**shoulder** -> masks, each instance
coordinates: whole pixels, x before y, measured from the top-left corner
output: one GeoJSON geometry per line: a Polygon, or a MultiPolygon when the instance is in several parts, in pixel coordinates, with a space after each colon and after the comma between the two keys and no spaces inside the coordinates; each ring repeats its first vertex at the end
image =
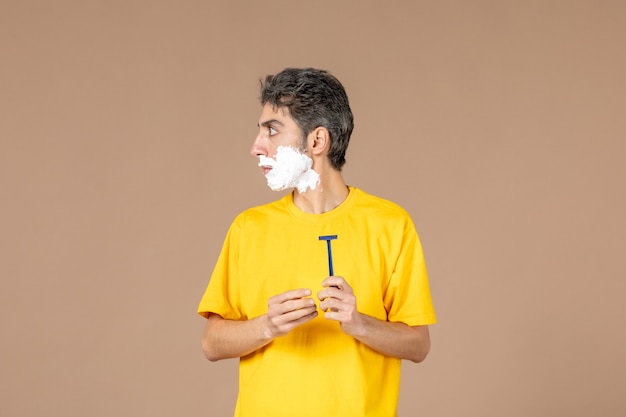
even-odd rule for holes
{"type": "Polygon", "coordinates": [[[269,203],[267,203],[249,208],[238,214],[233,221],[233,225],[241,227],[252,224],[262,222],[266,222],[269,220],[279,218],[288,213],[288,201],[291,196],[287,195],[280,199],[269,203]]]}
{"type": "Polygon", "coordinates": [[[354,188],[355,196],[355,208],[368,211],[371,215],[382,216],[391,219],[395,218],[402,219],[406,219],[410,220],[410,215],[403,207],[396,203],[387,199],[370,194],[358,188],[354,188]]]}

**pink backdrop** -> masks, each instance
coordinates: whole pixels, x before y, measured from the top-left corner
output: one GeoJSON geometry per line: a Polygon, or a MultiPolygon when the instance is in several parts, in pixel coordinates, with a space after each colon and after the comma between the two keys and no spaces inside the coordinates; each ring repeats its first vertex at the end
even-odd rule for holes
{"type": "Polygon", "coordinates": [[[621,251],[625,249],[626,63],[626,3],[618,1],[364,1],[268,2],[170,1],[4,1],[0,5],[0,213],[0,324],[0,416],[231,416],[237,389],[237,361],[207,362],[199,349],[203,320],[194,313],[231,220],[241,210],[273,199],[248,150],[256,131],[258,78],[288,66],[314,66],[329,69],[347,86],[357,124],[345,169],[346,182],[400,203],[412,214],[424,244],[439,321],[432,329],[433,349],[425,363],[404,365],[399,413],[403,416],[626,416],[625,310],[626,268],[621,251]]]}

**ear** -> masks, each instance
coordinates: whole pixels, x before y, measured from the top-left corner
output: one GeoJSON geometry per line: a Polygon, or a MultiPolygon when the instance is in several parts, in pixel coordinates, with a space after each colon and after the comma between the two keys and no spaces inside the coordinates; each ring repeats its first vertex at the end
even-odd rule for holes
{"type": "Polygon", "coordinates": [[[318,127],[309,134],[308,140],[309,144],[309,148],[312,154],[318,156],[322,154],[327,153],[330,147],[330,134],[328,130],[324,127],[318,127]]]}

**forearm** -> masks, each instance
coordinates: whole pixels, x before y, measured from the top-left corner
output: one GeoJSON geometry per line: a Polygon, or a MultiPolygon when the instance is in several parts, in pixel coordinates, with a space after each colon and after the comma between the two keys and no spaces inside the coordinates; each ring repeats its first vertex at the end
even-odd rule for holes
{"type": "Polygon", "coordinates": [[[410,360],[414,362],[420,362],[424,360],[430,351],[430,339],[428,326],[409,326],[403,323],[383,321],[364,314],[360,314],[359,326],[354,329],[352,336],[356,339],[382,354],[393,357],[410,360]]]}
{"type": "Polygon", "coordinates": [[[251,353],[271,342],[274,338],[286,335],[294,328],[311,320],[317,316],[316,306],[309,289],[294,289],[271,297],[268,302],[268,313],[249,320],[227,320],[216,314],[212,314],[208,317],[202,341],[203,350],[207,359],[214,361],[229,358],[241,357],[251,353]]]}
{"type": "Polygon", "coordinates": [[[202,339],[202,346],[204,353],[208,360],[213,361],[230,358],[235,358],[244,356],[262,347],[271,342],[274,339],[268,335],[264,321],[266,316],[260,316],[256,318],[248,320],[230,320],[224,319],[218,315],[213,314],[208,317],[202,339]]]}

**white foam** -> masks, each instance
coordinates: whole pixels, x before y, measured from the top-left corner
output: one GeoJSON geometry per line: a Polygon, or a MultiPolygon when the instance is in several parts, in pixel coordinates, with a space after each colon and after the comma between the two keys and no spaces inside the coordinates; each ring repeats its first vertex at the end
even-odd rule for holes
{"type": "Polygon", "coordinates": [[[279,191],[295,187],[301,193],[306,192],[309,187],[313,191],[319,183],[319,175],[316,171],[312,169],[312,159],[295,148],[290,146],[278,146],[275,160],[259,154],[259,166],[273,167],[266,175],[267,183],[270,188],[275,191],[279,191]]]}

